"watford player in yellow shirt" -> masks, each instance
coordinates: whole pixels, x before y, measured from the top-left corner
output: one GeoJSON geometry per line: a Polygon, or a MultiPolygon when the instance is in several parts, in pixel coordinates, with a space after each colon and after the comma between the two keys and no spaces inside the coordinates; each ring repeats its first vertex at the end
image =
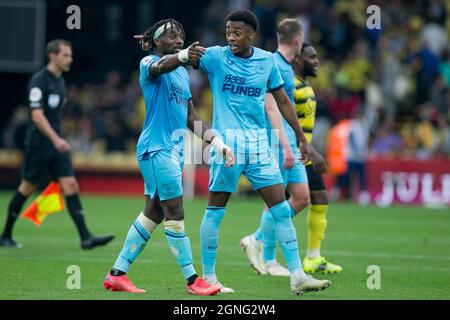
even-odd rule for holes
{"type": "MultiPolygon", "coordinates": [[[[328,207],[328,199],[325,185],[322,176],[326,168],[325,159],[311,146],[311,161],[306,166],[311,204],[307,215],[308,235],[308,241],[307,252],[303,262],[303,267],[306,272],[313,273],[319,271],[326,273],[338,273],[343,270],[341,266],[328,262],[320,253],[321,242],[324,238],[327,224],[326,216],[328,207]]],[[[301,54],[296,56],[292,64],[295,75],[295,88],[294,92],[295,108],[299,121],[309,143],[312,141],[313,130],[315,121],[316,105],[315,93],[307,79],[309,77],[316,77],[319,64],[319,59],[314,47],[308,43],[304,43],[302,47],[301,54]]]]}

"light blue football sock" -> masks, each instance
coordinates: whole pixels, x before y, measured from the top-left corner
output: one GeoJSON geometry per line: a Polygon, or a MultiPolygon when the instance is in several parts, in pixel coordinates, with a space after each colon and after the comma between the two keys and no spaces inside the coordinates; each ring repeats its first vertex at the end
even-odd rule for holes
{"type": "Polygon", "coordinates": [[[299,255],[298,244],[296,236],[296,231],[291,219],[291,208],[288,202],[286,200],[269,209],[273,219],[276,239],[278,243],[279,243],[286,261],[288,269],[291,273],[303,270],[299,255]]]}
{"type": "Polygon", "coordinates": [[[268,211],[264,209],[262,212],[261,216],[261,220],[259,228],[253,233],[254,236],[256,240],[261,241],[263,241],[264,236],[262,228],[264,216],[265,213],[268,212],[268,211]]]}
{"type": "Polygon", "coordinates": [[[203,275],[206,276],[211,275],[209,276],[215,275],[215,261],[217,253],[219,233],[219,227],[220,223],[224,216],[225,212],[225,207],[208,206],[206,210],[201,224],[200,231],[200,236],[202,257],[202,261],[203,275]]]}
{"type": "Polygon", "coordinates": [[[169,220],[164,222],[165,231],[165,235],[169,245],[170,249],[176,260],[180,268],[185,279],[187,279],[197,273],[193,266],[193,261],[191,248],[190,243],[190,239],[186,235],[184,229],[184,221],[169,220]]]}
{"type": "Polygon", "coordinates": [[[128,233],[123,247],[115,263],[113,268],[124,272],[128,272],[129,267],[136,259],[145,247],[147,243],[150,238],[151,233],[147,231],[137,218],[130,228],[128,233]]]}
{"type": "Polygon", "coordinates": [[[263,236],[261,226],[253,233],[253,235],[257,241],[263,241],[263,236]]]}
{"type": "Polygon", "coordinates": [[[260,228],[262,232],[263,254],[264,260],[265,262],[277,259],[276,258],[276,241],[273,218],[271,214],[268,210],[264,210],[261,219],[261,224],[260,228]]]}
{"type": "MultiPolygon", "coordinates": [[[[268,210],[264,210],[261,219],[261,225],[259,229],[255,233],[255,237],[258,236],[257,240],[263,241],[263,256],[265,262],[270,261],[276,260],[276,239],[275,235],[274,224],[272,216],[268,210]]],[[[293,217],[296,215],[296,211],[288,201],[290,209],[291,217],[293,217]]]]}

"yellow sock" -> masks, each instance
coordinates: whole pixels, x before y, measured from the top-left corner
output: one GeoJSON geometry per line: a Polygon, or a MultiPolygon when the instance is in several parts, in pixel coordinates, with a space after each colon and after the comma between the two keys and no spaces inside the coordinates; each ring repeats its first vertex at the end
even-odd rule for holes
{"type": "Polygon", "coordinates": [[[320,255],[320,250],[321,242],[324,238],[327,224],[326,216],[328,205],[319,205],[311,204],[308,212],[307,219],[308,231],[308,235],[307,258],[313,258],[320,255]]]}

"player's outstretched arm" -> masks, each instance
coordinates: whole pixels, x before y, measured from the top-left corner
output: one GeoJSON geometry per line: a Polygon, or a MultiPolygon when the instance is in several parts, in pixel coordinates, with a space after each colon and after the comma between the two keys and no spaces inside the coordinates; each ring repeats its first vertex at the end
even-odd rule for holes
{"type": "Polygon", "coordinates": [[[194,109],[193,105],[192,100],[189,100],[188,105],[188,121],[187,125],[190,130],[204,141],[210,144],[215,147],[218,152],[222,153],[225,160],[225,167],[232,167],[235,163],[235,157],[230,147],[229,147],[223,142],[221,138],[213,134],[212,134],[210,126],[197,115],[194,109]],[[197,123],[201,123],[201,133],[197,129],[195,125],[197,123]]]}
{"type": "Polygon", "coordinates": [[[266,100],[265,109],[269,119],[272,129],[272,130],[276,130],[279,134],[279,140],[282,147],[283,155],[284,160],[283,167],[288,169],[293,167],[295,160],[294,155],[290,146],[290,143],[287,137],[284,129],[282,124],[281,115],[277,106],[274,98],[272,94],[268,93],[265,98],[266,100]]]}
{"type": "Polygon", "coordinates": [[[273,96],[282,115],[295,132],[297,139],[297,145],[299,145],[302,157],[301,162],[306,164],[310,158],[310,147],[308,142],[301,127],[298,122],[297,116],[285,91],[284,88],[280,88],[280,89],[272,91],[273,96]]]}
{"type": "Polygon", "coordinates": [[[46,116],[45,115],[43,110],[39,108],[40,109],[33,109],[31,113],[31,117],[33,122],[36,126],[53,144],[56,149],[60,152],[65,152],[70,151],[70,146],[68,142],[59,136],[56,132],[51,126],[46,116]]]}
{"type": "Polygon", "coordinates": [[[201,58],[203,54],[206,49],[204,47],[200,46],[198,41],[192,44],[188,47],[175,54],[169,54],[164,56],[150,67],[150,73],[154,78],[162,74],[170,72],[174,70],[180,66],[187,63],[194,64],[201,58]]]}

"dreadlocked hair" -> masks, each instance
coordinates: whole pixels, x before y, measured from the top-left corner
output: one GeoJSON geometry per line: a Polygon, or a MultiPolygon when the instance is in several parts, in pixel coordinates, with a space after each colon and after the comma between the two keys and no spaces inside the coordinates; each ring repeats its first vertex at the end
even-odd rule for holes
{"type": "Polygon", "coordinates": [[[144,51],[150,52],[154,52],[156,48],[153,37],[156,31],[159,27],[164,26],[163,35],[166,31],[167,27],[169,22],[171,31],[172,31],[174,27],[180,30],[182,34],[183,39],[185,38],[185,34],[184,29],[181,23],[171,18],[168,19],[164,19],[157,22],[153,25],[145,30],[142,35],[135,36],[135,38],[139,40],[139,43],[144,51]]]}

